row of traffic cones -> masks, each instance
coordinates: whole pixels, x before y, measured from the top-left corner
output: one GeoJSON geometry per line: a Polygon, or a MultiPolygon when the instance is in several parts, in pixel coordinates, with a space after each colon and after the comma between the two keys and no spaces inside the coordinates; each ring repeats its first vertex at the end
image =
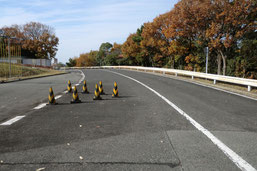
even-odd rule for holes
{"type": "MultiPolygon", "coordinates": [[[[94,96],[93,100],[100,100],[102,99],[100,95],[101,95],[105,94],[103,90],[103,85],[101,80],[98,87],[98,84],[95,85],[95,89],[94,96]]],[[[78,91],[77,93],[77,88],[78,87],[74,86],[73,96],[72,96],[73,98],[71,102],[72,103],[81,103],[81,100],[79,100],[78,91]]],[[[56,103],[52,87],[50,87],[49,92],[49,97],[48,95],[49,103],[50,104],[54,105],[58,103],[56,103]]],[[[118,89],[117,84],[118,83],[114,82],[114,86],[113,90],[112,97],[118,97],[118,89]]],[[[82,91],[83,94],[87,94],[89,93],[87,89],[87,85],[85,80],[84,79],[82,91]]],[[[70,80],[68,82],[67,91],[70,93],[72,93],[72,88],[70,80]]]]}

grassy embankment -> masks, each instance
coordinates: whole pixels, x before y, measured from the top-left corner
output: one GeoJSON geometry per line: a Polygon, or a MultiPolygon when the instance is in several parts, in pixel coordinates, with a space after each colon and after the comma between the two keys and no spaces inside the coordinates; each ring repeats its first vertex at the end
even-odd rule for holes
{"type": "Polygon", "coordinates": [[[60,74],[64,72],[56,71],[56,70],[40,68],[23,66],[21,65],[11,64],[11,78],[9,78],[9,64],[5,63],[0,63],[0,81],[14,80],[17,79],[23,79],[37,77],[52,75],[60,74]]]}

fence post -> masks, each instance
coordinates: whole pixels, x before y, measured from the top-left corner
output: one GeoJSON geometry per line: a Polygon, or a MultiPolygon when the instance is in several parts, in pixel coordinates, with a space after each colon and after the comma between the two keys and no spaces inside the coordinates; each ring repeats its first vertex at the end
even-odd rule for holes
{"type": "Polygon", "coordinates": [[[10,39],[8,36],[8,52],[9,66],[9,78],[11,78],[11,62],[10,49],[10,39]]]}

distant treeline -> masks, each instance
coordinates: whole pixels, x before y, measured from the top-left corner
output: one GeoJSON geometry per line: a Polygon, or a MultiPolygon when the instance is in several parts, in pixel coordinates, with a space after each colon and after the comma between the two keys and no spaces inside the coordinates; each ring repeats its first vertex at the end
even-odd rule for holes
{"type": "Polygon", "coordinates": [[[136,33],[130,34],[125,42],[121,45],[117,44],[103,43],[98,51],[92,51],[89,53],[82,54],[77,58],[71,58],[67,65],[85,66],[98,65],[129,65],[146,66],[163,67],[204,72],[206,59],[204,50],[207,46],[209,49],[209,65],[208,72],[210,73],[227,75],[257,79],[257,0],[188,0],[181,0],[176,4],[172,10],[155,18],[152,22],[144,23],[141,28],[137,29],[136,33]]]}

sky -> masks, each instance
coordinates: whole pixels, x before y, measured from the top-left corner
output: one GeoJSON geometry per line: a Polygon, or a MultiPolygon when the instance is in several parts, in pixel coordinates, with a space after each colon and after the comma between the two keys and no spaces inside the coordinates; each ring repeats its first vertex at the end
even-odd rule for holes
{"type": "Polygon", "coordinates": [[[88,52],[91,50],[98,50],[101,44],[106,42],[115,43],[123,43],[130,34],[135,32],[143,23],[151,21],[157,16],[171,10],[178,0],[0,0],[0,7],[1,11],[0,20],[0,27],[6,26],[10,26],[13,24],[24,24],[33,21],[48,25],[54,28],[56,35],[59,39],[58,51],[56,57],[59,62],[67,62],[69,58],[88,52]]]}

